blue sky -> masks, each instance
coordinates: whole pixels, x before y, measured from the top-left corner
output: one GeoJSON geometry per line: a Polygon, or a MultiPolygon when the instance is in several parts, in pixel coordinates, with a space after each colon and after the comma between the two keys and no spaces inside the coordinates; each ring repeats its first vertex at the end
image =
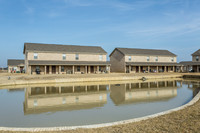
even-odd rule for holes
{"type": "Polygon", "coordinates": [[[157,49],[167,49],[178,55],[178,61],[191,60],[191,54],[200,48],[200,0],[0,0],[0,67],[7,65],[7,59],[19,59],[24,58],[23,51],[23,46],[24,42],[47,43],[78,45],[90,45],[101,46],[110,54],[115,47],[121,47],[157,49]]]}

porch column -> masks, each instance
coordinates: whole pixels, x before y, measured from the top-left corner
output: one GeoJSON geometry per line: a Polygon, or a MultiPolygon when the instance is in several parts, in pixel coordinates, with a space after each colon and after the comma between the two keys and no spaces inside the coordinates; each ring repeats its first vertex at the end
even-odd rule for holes
{"type": "Polygon", "coordinates": [[[197,64],[197,72],[199,72],[199,66],[197,64]]]}
{"type": "Polygon", "coordinates": [[[129,64],[129,73],[131,73],[131,66],[129,64]]]}
{"type": "Polygon", "coordinates": [[[90,67],[92,66],[88,66],[88,71],[89,75],[91,72],[90,67]]]}
{"type": "Polygon", "coordinates": [[[173,72],[175,72],[175,66],[173,66],[173,72]]]}
{"type": "Polygon", "coordinates": [[[72,74],[74,74],[75,73],[74,68],[74,64],[72,67],[72,74]]]}
{"type": "Polygon", "coordinates": [[[141,83],[139,83],[139,88],[141,88],[141,83]]]}
{"type": "Polygon", "coordinates": [[[158,66],[156,66],[156,70],[157,68],[156,72],[158,73],[158,66]]]}
{"type": "Polygon", "coordinates": [[[148,74],[150,71],[150,67],[148,65],[148,74]]]}
{"type": "Polygon", "coordinates": [[[59,86],[59,93],[61,93],[61,86],[59,86]]]}
{"type": "Polygon", "coordinates": [[[99,66],[97,66],[97,75],[99,72],[99,66]]]}
{"type": "Polygon", "coordinates": [[[87,92],[87,84],[85,87],[85,91],[87,92]]]}
{"type": "Polygon", "coordinates": [[[45,76],[46,74],[46,66],[45,64],[44,71],[45,76]]]}
{"type": "Polygon", "coordinates": [[[47,92],[47,87],[45,85],[45,95],[47,92]]]}
{"type": "Polygon", "coordinates": [[[148,88],[150,88],[150,82],[148,82],[148,88]]]}
{"type": "Polygon", "coordinates": [[[107,68],[108,66],[108,70],[107,70],[109,74],[110,72],[110,66],[108,64],[107,68]]]}
{"type": "Polygon", "coordinates": [[[30,74],[32,74],[31,66],[28,66],[28,74],[32,75],[30,74]]]}
{"type": "Polygon", "coordinates": [[[97,85],[97,91],[99,91],[99,85],[97,85]]]}
{"type": "Polygon", "coordinates": [[[61,74],[61,66],[59,66],[59,74],[61,74]]]}
{"type": "Polygon", "coordinates": [[[139,74],[141,71],[141,67],[139,65],[139,74]]]}
{"type": "Polygon", "coordinates": [[[87,71],[87,66],[85,66],[85,74],[89,73],[87,71]]]}
{"type": "Polygon", "coordinates": [[[167,69],[165,65],[164,67],[164,72],[166,72],[166,68],[167,69]]]}
{"type": "Polygon", "coordinates": [[[52,74],[52,66],[49,66],[49,74],[52,74]]]}

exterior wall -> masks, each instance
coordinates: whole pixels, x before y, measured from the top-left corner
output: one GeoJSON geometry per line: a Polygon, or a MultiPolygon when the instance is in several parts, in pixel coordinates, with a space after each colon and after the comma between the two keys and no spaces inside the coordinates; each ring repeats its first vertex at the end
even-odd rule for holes
{"type": "MultiPolygon", "coordinates": [[[[131,61],[129,61],[129,55],[126,55],[125,58],[125,62],[172,62],[171,59],[171,57],[167,56],[158,56],[158,61],[155,61],[155,60],[157,56],[149,56],[149,61],[147,61],[147,55],[144,56],[140,55],[142,56],[135,55],[137,56],[130,55],[131,57],[131,61]]],[[[177,57],[174,57],[174,62],[177,62],[177,57]]]]}
{"type": "Polygon", "coordinates": [[[126,71],[125,68],[126,68],[125,63],[125,56],[121,53],[119,51],[115,50],[110,57],[111,68],[111,72],[125,72],[126,71]]]}
{"type": "Polygon", "coordinates": [[[195,62],[200,62],[200,56],[197,57],[199,57],[199,61],[196,61],[196,56],[192,56],[192,61],[195,62]]]}
{"type": "Polygon", "coordinates": [[[28,52],[27,56],[27,60],[47,60],[56,61],[54,60],[59,61],[105,61],[103,62],[107,61],[106,56],[106,54],[102,55],[103,58],[102,60],[99,60],[99,55],[100,55],[102,54],[82,54],[76,53],[79,54],[79,60],[77,60],[75,59],[76,55],[76,54],[60,53],[37,53],[38,55],[38,59],[34,59],[34,52],[28,52]],[[66,60],[63,60],[63,54],[66,54],[66,60]]]}
{"type": "Polygon", "coordinates": [[[20,67],[23,67],[24,70],[24,66],[8,66],[8,73],[11,73],[11,71],[14,72],[12,71],[18,72],[16,71],[20,71],[20,67]]]}

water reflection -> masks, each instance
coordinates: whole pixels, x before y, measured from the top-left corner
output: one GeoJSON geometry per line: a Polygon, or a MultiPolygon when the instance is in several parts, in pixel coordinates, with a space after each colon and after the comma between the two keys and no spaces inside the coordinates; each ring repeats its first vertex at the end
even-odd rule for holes
{"type": "MultiPolygon", "coordinates": [[[[182,87],[183,81],[173,81],[163,81],[149,82],[131,83],[109,84],[85,85],[69,85],[51,86],[31,87],[27,87],[25,90],[24,114],[31,114],[48,112],[65,111],[88,109],[99,107],[103,107],[107,102],[107,93],[110,97],[115,105],[129,104],[133,103],[158,101],[167,100],[177,96],[177,88],[182,87]]],[[[194,94],[198,93],[195,90],[194,94]]],[[[192,86],[195,87],[197,86],[192,86]]]]}
{"type": "Polygon", "coordinates": [[[106,85],[86,85],[84,86],[60,86],[52,87],[54,86],[36,87],[29,87],[27,88],[25,93],[26,93],[24,105],[24,113],[26,114],[35,113],[39,113],[52,111],[71,110],[90,109],[90,108],[101,107],[107,102],[107,90],[108,86],[106,85]]]}
{"type": "MultiPolygon", "coordinates": [[[[138,102],[147,102],[156,101],[167,100],[176,96],[177,96],[177,87],[178,89],[177,83],[179,82],[175,81],[162,81],[158,82],[152,82],[136,83],[132,83],[117,85],[111,85],[111,89],[110,96],[113,101],[116,105],[123,104],[138,102]]],[[[181,86],[183,85],[181,84],[180,84],[181,86]]]]}

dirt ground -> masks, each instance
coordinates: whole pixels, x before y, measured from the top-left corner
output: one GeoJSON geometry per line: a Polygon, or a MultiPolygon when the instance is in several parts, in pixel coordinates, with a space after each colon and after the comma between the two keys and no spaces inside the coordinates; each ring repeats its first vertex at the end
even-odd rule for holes
{"type": "MultiPolygon", "coordinates": [[[[185,109],[175,112],[165,115],[150,119],[138,122],[127,124],[120,125],[107,127],[102,128],[86,129],[69,130],[65,131],[56,131],[50,133],[62,133],[60,132],[69,133],[121,133],[125,132],[130,133],[147,133],[145,132],[152,133],[192,133],[196,133],[200,132],[200,99],[198,102],[193,105],[188,107],[185,109]]],[[[0,132],[4,133],[8,133],[6,132],[8,131],[0,131],[0,132]]],[[[48,133],[46,132],[36,132],[39,133],[48,133]]],[[[9,133],[13,133],[14,132],[7,132],[9,133]]],[[[24,132],[22,133],[26,133],[28,132],[24,132]]]]}

